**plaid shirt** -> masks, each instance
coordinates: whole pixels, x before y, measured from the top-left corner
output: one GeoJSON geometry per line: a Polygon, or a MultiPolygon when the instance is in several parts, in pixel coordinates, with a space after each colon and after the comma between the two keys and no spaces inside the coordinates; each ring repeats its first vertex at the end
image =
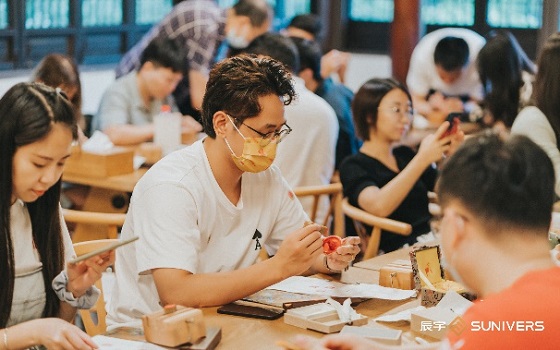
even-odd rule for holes
{"type": "Polygon", "coordinates": [[[184,45],[186,51],[185,64],[188,69],[207,73],[210,69],[218,48],[225,39],[225,11],[219,8],[215,2],[210,0],[189,0],[177,4],[167,16],[159,23],[152,27],[148,33],[132,48],[124,55],[116,69],[117,78],[124,75],[133,70],[137,70],[140,66],[140,58],[143,51],[152,39],[159,37],[168,37],[177,40],[184,45]]]}

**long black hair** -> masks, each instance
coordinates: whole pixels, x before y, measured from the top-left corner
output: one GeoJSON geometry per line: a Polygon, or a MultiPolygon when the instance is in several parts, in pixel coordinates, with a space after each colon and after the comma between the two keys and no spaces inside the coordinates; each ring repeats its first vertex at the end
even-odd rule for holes
{"type": "Polygon", "coordinates": [[[560,32],[551,35],[545,43],[541,51],[537,62],[538,70],[535,80],[533,92],[533,101],[535,106],[539,108],[546,117],[553,128],[557,141],[557,146],[560,150],[560,101],[559,97],[560,91],[560,32]]]}
{"type": "MultiPolygon", "coordinates": [[[[13,181],[12,176],[14,154],[18,148],[38,141],[46,137],[51,131],[56,122],[68,127],[72,132],[73,138],[77,139],[77,129],[76,118],[71,104],[59,91],[38,83],[19,83],[11,88],[0,100],[0,267],[0,280],[2,284],[0,291],[0,328],[4,328],[10,316],[13,298],[15,271],[14,249],[11,237],[10,209],[12,204],[13,181]]],[[[43,266],[42,271],[46,294],[46,304],[42,317],[58,316],[60,303],[58,298],[50,286],[52,279],[64,269],[64,248],[60,222],[59,203],[61,184],[60,180],[35,201],[27,204],[32,226],[33,240],[43,266]]]]}
{"type": "Polygon", "coordinates": [[[523,85],[522,72],[524,71],[534,75],[536,70],[533,63],[527,56],[515,38],[510,32],[504,31],[492,31],[488,36],[488,41],[480,51],[477,57],[477,66],[479,74],[483,87],[485,95],[483,103],[486,109],[492,114],[494,121],[502,121],[508,128],[512,126],[514,120],[518,113],[520,102],[520,90],[523,85]]]}

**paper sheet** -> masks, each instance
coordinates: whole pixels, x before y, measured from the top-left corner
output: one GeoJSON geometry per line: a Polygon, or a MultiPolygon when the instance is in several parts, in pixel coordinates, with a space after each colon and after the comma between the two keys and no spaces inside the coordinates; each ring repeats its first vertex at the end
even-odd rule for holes
{"type": "Polygon", "coordinates": [[[92,337],[93,341],[97,344],[100,350],[120,350],[124,349],[131,350],[160,350],[165,348],[150,343],[144,342],[127,340],[111,337],[101,335],[97,335],[92,337]]]}
{"type": "Polygon", "coordinates": [[[416,297],[417,293],[415,290],[403,290],[385,287],[380,286],[376,284],[345,284],[338,282],[325,280],[311,277],[294,276],[284,280],[265,289],[279,290],[294,293],[318,295],[325,297],[365,298],[372,298],[390,300],[403,300],[416,297]]]}
{"type": "Polygon", "coordinates": [[[411,313],[426,309],[424,306],[419,306],[417,307],[412,309],[408,309],[394,314],[389,315],[385,315],[375,318],[374,320],[378,322],[398,322],[405,321],[410,322],[411,320],[411,313]]]}

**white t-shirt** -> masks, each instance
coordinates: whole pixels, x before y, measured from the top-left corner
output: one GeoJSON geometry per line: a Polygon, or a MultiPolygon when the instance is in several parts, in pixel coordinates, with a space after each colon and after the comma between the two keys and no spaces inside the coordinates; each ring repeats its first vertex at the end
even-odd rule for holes
{"type": "MultiPolygon", "coordinates": [[[[12,308],[7,326],[15,325],[30,320],[41,318],[46,303],[45,286],[43,279],[42,268],[42,263],[40,259],[39,253],[35,247],[33,240],[31,221],[27,207],[25,203],[18,199],[10,206],[11,235],[15,261],[15,276],[12,308]]],[[[61,225],[63,241],[65,252],[65,260],[68,261],[74,254],[72,243],[67,229],[65,224],[61,225]]],[[[61,223],[64,223],[64,218],[60,217],[61,223]]],[[[50,283],[48,288],[51,288],[50,283]]]]}
{"type": "Polygon", "coordinates": [[[419,42],[413,51],[411,58],[406,83],[412,95],[427,96],[430,89],[442,92],[444,95],[455,96],[468,95],[477,100],[481,100],[483,96],[483,92],[476,66],[476,59],[479,52],[485,43],[485,39],[474,31],[462,28],[443,28],[430,33],[424,36],[419,42]],[[467,43],[469,47],[469,57],[468,62],[463,73],[458,80],[451,84],[447,84],[443,82],[437,73],[434,58],[434,54],[435,48],[441,39],[449,36],[458,37],[464,39],[467,43]]]}
{"type": "Polygon", "coordinates": [[[117,249],[116,268],[116,280],[108,310],[107,324],[114,327],[118,324],[138,322],[142,315],[160,310],[159,296],[150,270],[158,268],[170,268],[184,270],[194,273],[212,273],[245,268],[255,263],[261,250],[256,248],[259,244],[271,254],[275,253],[283,240],[290,233],[302,227],[307,217],[300,204],[275,165],[260,173],[243,173],[242,178],[241,196],[237,206],[230,202],[215,180],[201,140],[186,148],[172,153],[154,165],[142,178],[134,189],[121,238],[126,239],[135,235],[141,238],[133,244],[117,249]]]}
{"type": "MultiPolygon", "coordinates": [[[[335,111],[326,101],[306,88],[302,78],[294,77],[294,86],[298,98],[285,108],[285,118],[292,131],[278,146],[276,158],[274,164],[278,166],[287,182],[292,187],[326,185],[330,183],[334,170],[336,145],[338,137],[339,126],[335,111]]],[[[322,196],[316,219],[316,223],[322,223],[328,209],[329,203],[327,196],[322,196]]],[[[299,199],[307,213],[311,212],[313,198],[309,197],[299,199]]]]}
{"type": "Polygon", "coordinates": [[[528,137],[542,148],[547,153],[553,164],[555,172],[556,183],[555,188],[555,193],[560,197],[560,150],[558,149],[556,136],[552,127],[546,117],[540,109],[534,106],[528,106],[523,108],[517,116],[511,128],[511,135],[515,134],[524,135],[528,137]]]}

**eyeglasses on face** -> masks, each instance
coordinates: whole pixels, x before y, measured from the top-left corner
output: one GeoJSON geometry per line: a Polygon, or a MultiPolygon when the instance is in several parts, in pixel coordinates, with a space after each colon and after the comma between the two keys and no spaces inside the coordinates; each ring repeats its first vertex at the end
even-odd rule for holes
{"type": "Polygon", "coordinates": [[[280,130],[277,130],[266,133],[263,133],[253,128],[237,118],[232,116],[228,114],[228,117],[245,126],[254,132],[258,134],[265,143],[263,145],[267,144],[274,140],[279,144],[287,135],[291,133],[292,129],[287,123],[283,124],[280,130]]]}
{"type": "Polygon", "coordinates": [[[386,110],[391,112],[395,115],[403,116],[403,115],[409,118],[413,117],[415,112],[412,108],[408,107],[402,107],[395,106],[391,107],[378,107],[378,110],[386,110]]]}

